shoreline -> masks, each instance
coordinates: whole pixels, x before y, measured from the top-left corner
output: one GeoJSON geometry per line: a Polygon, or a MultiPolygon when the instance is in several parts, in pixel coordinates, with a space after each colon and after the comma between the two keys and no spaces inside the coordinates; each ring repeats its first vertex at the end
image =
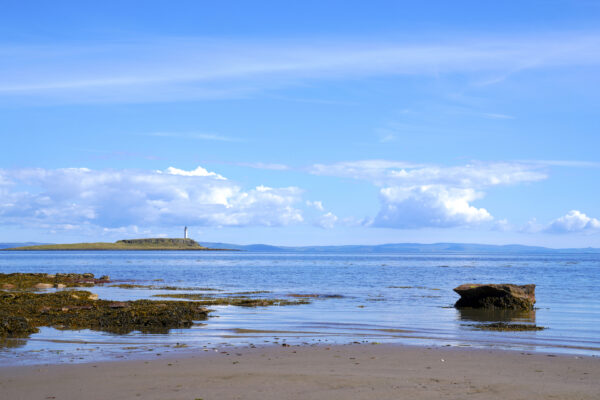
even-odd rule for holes
{"type": "Polygon", "coordinates": [[[175,248],[138,248],[116,249],[106,248],[102,249],[83,248],[78,249],[76,248],[52,249],[29,249],[9,248],[4,249],[0,249],[0,251],[11,252],[31,252],[35,251],[46,252],[71,251],[115,251],[119,252],[126,251],[236,251],[236,252],[245,250],[231,249],[216,249],[211,248],[197,249],[175,248]]]}
{"type": "Polygon", "coordinates": [[[600,388],[600,361],[597,357],[503,350],[380,344],[350,344],[344,345],[224,347],[216,351],[184,351],[129,360],[93,362],[71,365],[0,366],[0,388],[5,397],[13,399],[50,398],[70,399],[87,398],[201,399],[232,398],[255,399],[339,399],[416,398],[422,399],[459,398],[469,395],[479,399],[516,398],[540,399],[549,397],[587,399],[597,398],[600,388]]]}
{"type": "Polygon", "coordinates": [[[229,251],[233,249],[203,247],[194,240],[186,238],[155,238],[129,239],[119,240],[115,242],[91,242],[58,244],[46,244],[4,248],[0,251],[127,251],[131,250],[135,251],[146,250],[171,251],[185,250],[208,251],[229,251]]]}

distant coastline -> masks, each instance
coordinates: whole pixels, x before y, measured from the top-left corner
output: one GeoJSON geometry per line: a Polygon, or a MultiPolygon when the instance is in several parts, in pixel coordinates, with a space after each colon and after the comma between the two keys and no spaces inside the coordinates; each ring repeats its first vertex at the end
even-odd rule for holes
{"type": "Polygon", "coordinates": [[[114,243],[104,242],[84,243],[62,244],[48,244],[32,245],[0,249],[0,251],[145,251],[236,251],[240,251],[236,249],[214,248],[203,246],[191,239],[153,238],[137,239],[120,240],[114,243]]]}
{"type": "Polygon", "coordinates": [[[508,245],[496,245],[465,243],[435,243],[431,244],[413,243],[396,243],[373,245],[340,245],[294,246],[277,246],[265,244],[250,244],[244,245],[219,242],[199,242],[189,239],[141,239],[121,240],[114,243],[107,243],[101,242],[93,243],[57,244],[27,242],[23,243],[0,243],[0,250],[23,251],[52,250],[149,250],[181,250],[204,251],[227,251],[309,253],[362,253],[381,254],[388,253],[393,254],[402,253],[413,254],[417,253],[424,254],[567,254],[600,254],[600,248],[552,248],[512,244],[508,245]]]}
{"type": "Polygon", "coordinates": [[[551,254],[600,254],[600,248],[552,248],[514,244],[504,245],[499,245],[468,243],[434,243],[430,244],[416,243],[394,243],[371,245],[328,245],[306,246],[278,246],[263,244],[254,244],[242,245],[218,242],[199,242],[200,245],[208,247],[226,248],[254,252],[278,252],[301,253],[330,253],[395,254],[401,253],[412,254],[551,254]]]}

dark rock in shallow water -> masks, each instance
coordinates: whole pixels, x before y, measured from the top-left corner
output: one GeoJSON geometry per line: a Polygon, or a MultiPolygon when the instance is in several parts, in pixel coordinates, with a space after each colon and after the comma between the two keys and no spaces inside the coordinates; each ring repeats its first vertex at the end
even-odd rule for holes
{"type": "Polygon", "coordinates": [[[455,303],[455,307],[460,308],[468,307],[477,308],[494,308],[520,310],[532,310],[535,302],[535,284],[524,285],[504,284],[463,284],[453,290],[462,297],[455,303]]]}
{"type": "Polygon", "coordinates": [[[159,301],[143,300],[120,302],[94,299],[95,295],[87,291],[60,291],[52,293],[10,292],[0,291],[0,338],[11,337],[25,337],[37,331],[38,327],[49,326],[59,329],[89,329],[124,334],[134,331],[145,333],[167,333],[170,329],[181,328],[189,328],[195,321],[207,319],[209,311],[196,302],[174,301],[159,301]]]}

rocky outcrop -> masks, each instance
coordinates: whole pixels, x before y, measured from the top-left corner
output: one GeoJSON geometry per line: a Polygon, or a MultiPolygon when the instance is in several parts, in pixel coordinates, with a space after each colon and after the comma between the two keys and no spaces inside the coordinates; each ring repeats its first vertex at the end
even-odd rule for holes
{"type": "Polygon", "coordinates": [[[55,274],[37,273],[10,273],[8,274],[0,273],[0,289],[5,290],[26,290],[35,289],[39,290],[55,288],[62,289],[69,287],[91,287],[98,284],[110,283],[110,277],[106,275],[98,279],[91,273],[59,273],[55,274]]]}
{"type": "Polygon", "coordinates": [[[0,317],[0,338],[5,337],[21,337],[26,336],[33,333],[37,333],[38,329],[32,325],[28,319],[22,316],[18,316],[6,315],[3,313],[0,317]]]}
{"type": "Polygon", "coordinates": [[[453,290],[462,297],[455,303],[455,307],[460,308],[470,307],[475,308],[491,308],[520,310],[532,310],[535,302],[535,284],[524,285],[504,284],[463,284],[453,290]]]}
{"type": "Polygon", "coordinates": [[[33,286],[34,289],[49,289],[53,287],[55,285],[48,283],[38,283],[33,286]]]}
{"type": "Polygon", "coordinates": [[[72,291],[68,290],[49,293],[35,293],[23,291],[14,292],[0,291],[0,339],[7,337],[25,337],[37,331],[38,327],[49,326],[59,329],[88,329],[125,334],[134,331],[145,333],[166,333],[171,329],[191,327],[195,321],[207,319],[209,311],[197,302],[187,301],[161,301],[143,300],[120,302],[105,300],[92,300],[93,294],[87,291],[72,291]]]}

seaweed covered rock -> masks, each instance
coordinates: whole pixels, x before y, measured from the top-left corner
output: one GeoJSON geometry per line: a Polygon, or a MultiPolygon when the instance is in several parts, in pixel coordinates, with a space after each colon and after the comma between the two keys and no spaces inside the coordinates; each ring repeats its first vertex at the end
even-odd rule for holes
{"type": "Polygon", "coordinates": [[[91,287],[97,284],[109,283],[110,279],[107,275],[97,279],[92,273],[59,273],[55,274],[35,273],[10,273],[8,274],[0,273],[0,288],[5,290],[43,289],[73,287],[91,287]]]}
{"type": "Polygon", "coordinates": [[[540,331],[546,329],[545,327],[538,326],[534,324],[517,324],[511,323],[498,322],[494,323],[476,325],[474,329],[493,331],[498,331],[502,332],[511,331],[515,332],[532,331],[540,331]]]}
{"type": "Polygon", "coordinates": [[[307,299],[293,300],[270,298],[252,298],[243,296],[239,297],[218,297],[208,296],[204,294],[190,293],[185,293],[177,294],[156,294],[151,297],[170,298],[174,298],[194,300],[198,304],[210,306],[215,305],[226,305],[246,307],[257,307],[278,306],[299,305],[307,304],[311,303],[307,299]]]}
{"type": "Polygon", "coordinates": [[[0,338],[5,337],[24,337],[36,332],[39,330],[26,318],[21,316],[17,316],[5,315],[3,312],[0,316],[0,338]]]}
{"type": "Polygon", "coordinates": [[[117,303],[107,300],[94,300],[94,295],[87,291],[62,291],[53,293],[9,292],[0,292],[0,336],[13,337],[24,336],[37,331],[37,327],[50,326],[59,329],[88,329],[119,333],[128,333],[132,331],[140,331],[144,333],[166,333],[169,329],[190,327],[195,321],[206,319],[209,311],[195,302],[142,300],[122,302],[117,303]]]}
{"type": "Polygon", "coordinates": [[[473,308],[493,308],[519,310],[532,310],[535,302],[535,284],[524,285],[504,284],[463,284],[453,290],[462,297],[454,304],[456,308],[472,307],[473,308]]]}

